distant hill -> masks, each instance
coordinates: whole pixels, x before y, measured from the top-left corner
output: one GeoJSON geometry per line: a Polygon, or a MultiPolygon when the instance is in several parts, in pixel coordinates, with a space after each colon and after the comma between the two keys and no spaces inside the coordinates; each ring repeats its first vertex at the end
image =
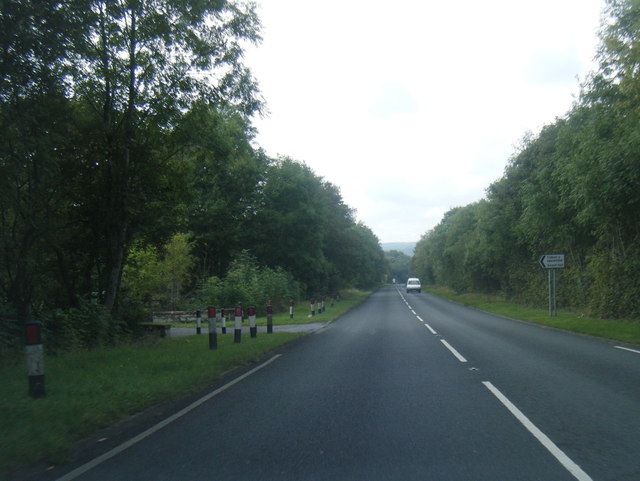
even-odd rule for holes
{"type": "Polygon", "coordinates": [[[416,245],[416,242],[392,242],[390,243],[381,243],[381,246],[384,251],[396,250],[401,252],[407,255],[412,257],[414,249],[416,245]]]}

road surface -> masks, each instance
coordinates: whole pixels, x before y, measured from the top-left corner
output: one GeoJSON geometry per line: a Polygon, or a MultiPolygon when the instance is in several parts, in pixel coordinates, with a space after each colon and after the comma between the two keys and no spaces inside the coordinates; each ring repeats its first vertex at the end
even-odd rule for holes
{"type": "Polygon", "coordinates": [[[513,321],[457,305],[426,293],[409,295],[389,285],[374,294],[360,306],[244,375],[130,442],[87,464],[70,466],[61,480],[294,480],[443,480],[636,481],[640,479],[640,348],[513,321]]]}

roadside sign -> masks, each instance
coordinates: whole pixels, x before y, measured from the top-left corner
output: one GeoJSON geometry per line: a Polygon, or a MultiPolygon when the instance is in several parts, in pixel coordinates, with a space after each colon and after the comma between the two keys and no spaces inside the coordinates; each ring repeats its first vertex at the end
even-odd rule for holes
{"type": "Polygon", "coordinates": [[[565,267],[565,258],[564,254],[549,254],[543,255],[539,258],[539,263],[542,268],[550,269],[563,268],[565,267]]]}
{"type": "Polygon", "coordinates": [[[548,269],[549,285],[549,315],[552,316],[557,315],[556,302],[556,269],[565,267],[565,258],[564,254],[548,254],[540,256],[539,263],[542,268],[548,269]]]}

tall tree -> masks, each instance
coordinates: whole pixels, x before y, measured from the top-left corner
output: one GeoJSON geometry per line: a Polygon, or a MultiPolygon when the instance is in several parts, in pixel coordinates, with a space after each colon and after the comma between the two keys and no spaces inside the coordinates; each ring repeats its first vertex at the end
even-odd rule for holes
{"type": "Polygon", "coordinates": [[[261,186],[269,160],[265,154],[251,145],[254,133],[246,118],[237,113],[217,109],[210,105],[198,104],[187,113],[174,129],[172,141],[179,153],[177,158],[187,174],[187,183],[185,187],[189,196],[185,203],[187,231],[194,233],[195,255],[199,258],[198,269],[198,278],[205,278],[215,275],[222,277],[234,255],[242,250],[242,243],[248,229],[252,229],[251,220],[261,194],[261,186]]]}
{"type": "Polygon", "coordinates": [[[103,265],[98,291],[102,293],[105,306],[111,310],[115,304],[128,245],[135,234],[132,230],[138,210],[144,207],[132,203],[136,188],[144,189],[146,185],[140,175],[151,173],[143,168],[153,154],[155,131],[174,125],[183,110],[199,99],[232,106],[247,115],[255,113],[261,106],[256,85],[242,62],[243,42],[259,41],[259,23],[253,4],[242,4],[224,0],[191,2],[180,0],[92,0],[85,14],[85,40],[71,57],[74,95],[89,106],[96,118],[95,149],[87,160],[95,167],[96,193],[100,194],[100,223],[93,226],[103,265]]]}
{"type": "Polygon", "coordinates": [[[76,15],[69,15],[69,10],[82,10],[86,3],[80,0],[31,2],[19,0],[5,0],[0,6],[0,128],[3,132],[0,143],[0,249],[1,253],[0,290],[13,305],[21,321],[30,316],[29,310],[45,272],[56,262],[53,252],[59,253],[54,236],[65,223],[55,214],[66,207],[63,194],[66,189],[60,164],[70,145],[71,108],[65,96],[65,73],[66,61],[76,43],[80,41],[81,23],[76,15]]]}

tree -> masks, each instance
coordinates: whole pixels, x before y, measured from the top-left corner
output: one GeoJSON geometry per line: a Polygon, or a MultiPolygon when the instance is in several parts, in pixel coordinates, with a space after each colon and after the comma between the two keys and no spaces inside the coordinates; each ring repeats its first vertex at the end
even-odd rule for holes
{"type": "Polygon", "coordinates": [[[220,276],[224,274],[233,256],[241,251],[245,232],[252,228],[251,219],[261,196],[261,186],[269,160],[264,153],[253,148],[251,144],[254,133],[246,118],[237,113],[217,109],[210,105],[196,104],[179,122],[172,135],[172,143],[178,153],[177,157],[186,174],[185,191],[187,195],[183,205],[187,229],[194,234],[195,249],[194,253],[198,258],[198,277],[205,278],[215,275],[220,276]]]}
{"type": "Polygon", "coordinates": [[[86,159],[95,166],[95,191],[100,197],[99,225],[94,224],[95,238],[103,264],[98,285],[105,305],[110,311],[115,304],[128,247],[135,236],[136,218],[141,205],[133,203],[134,197],[145,197],[143,174],[153,174],[143,168],[154,155],[154,143],[158,130],[173,126],[183,111],[200,98],[221,105],[229,105],[247,115],[255,113],[261,106],[255,83],[242,63],[242,41],[258,42],[259,38],[259,22],[252,4],[238,4],[231,2],[185,2],[181,0],[151,0],[121,1],[93,0],[84,13],[84,42],[78,45],[74,56],[70,57],[74,96],[88,105],[88,111],[95,115],[94,149],[86,159]]]}
{"type": "Polygon", "coordinates": [[[385,258],[389,266],[389,274],[391,279],[395,279],[396,282],[402,282],[408,278],[411,267],[411,257],[397,250],[385,251],[385,258]]]}
{"type": "Polygon", "coordinates": [[[76,41],[80,39],[79,31],[80,23],[76,16],[65,15],[64,8],[82,9],[84,2],[69,0],[62,5],[56,1],[29,2],[17,0],[5,0],[0,10],[0,127],[3,133],[0,145],[0,245],[2,268],[0,272],[0,292],[13,305],[21,322],[30,317],[32,304],[43,300],[42,287],[46,275],[60,267],[62,283],[69,289],[69,273],[58,263],[61,253],[57,236],[65,226],[65,220],[56,214],[66,210],[64,170],[61,166],[69,149],[73,121],[64,83],[65,61],[76,41]]]}
{"type": "Polygon", "coordinates": [[[285,157],[267,168],[260,204],[257,209],[245,245],[250,246],[259,262],[270,267],[280,266],[290,272],[310,290],[310,295],[316,291],[324,288],[323,284],[326,280],[329,266],[323,252],[323,238],[326,225],[322,203],[322,183],[309,167],[285,157]]]}

